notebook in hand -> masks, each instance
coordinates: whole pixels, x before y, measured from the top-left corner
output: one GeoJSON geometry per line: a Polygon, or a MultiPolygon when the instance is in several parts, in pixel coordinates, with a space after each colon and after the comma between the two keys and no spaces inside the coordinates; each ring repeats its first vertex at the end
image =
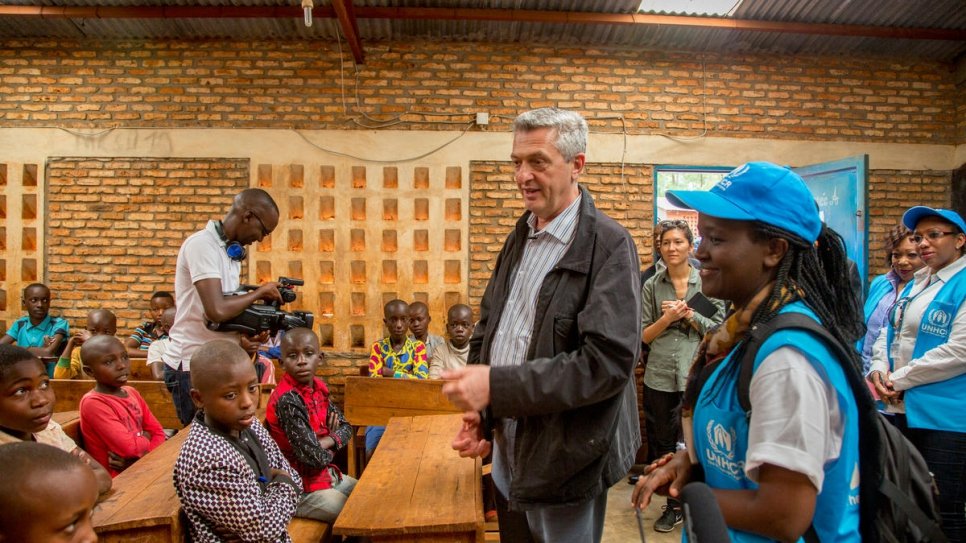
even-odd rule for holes
{"type": "Polygon", "coordinates": [[[717,308],[702,292],[698,292],[687,301],[687,305],[696,312],[707,318],[710,318],[717,312],[717,308]]]}

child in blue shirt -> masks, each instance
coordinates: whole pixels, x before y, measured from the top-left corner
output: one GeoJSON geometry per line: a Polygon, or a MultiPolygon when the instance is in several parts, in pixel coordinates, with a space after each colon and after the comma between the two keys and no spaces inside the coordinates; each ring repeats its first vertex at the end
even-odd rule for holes
{"type": "Polygon", "coordinates": [[[22,305],[28,314],[15,321],[0,339],[0,344],[15,344],[26,349],[45,362],[48,375],[52,377],[57,355],[63,341],[69,335],[69,325],[66,319],[49,315],[51,292],[46,285],[39,283],[29,284],[23,291],[22,305]]]}

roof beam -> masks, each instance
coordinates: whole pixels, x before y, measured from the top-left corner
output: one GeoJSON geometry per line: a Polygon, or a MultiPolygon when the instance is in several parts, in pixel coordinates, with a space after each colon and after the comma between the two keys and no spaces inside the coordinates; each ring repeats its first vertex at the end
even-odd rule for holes
{"type": "Polygon", "coordinates": [[[339,21],[344,36],[345,36],[356,63],[357,64],[364,64],[364,53],[361,40],[359,35],[356,15],[351,0],[331,0],[332,7],[339,21]]]}
{"type": "MultiPolygon", "coordinates": [[[[332,6],[317,8],[312,13],[318,17],[339,18],[346,37],[356,35],[353,51],[358,63],[363,52],[355,19],[462,20],[577,24],[667,26],[732,29],[746,31],[924,40],[966,41],[966,29],[910,28],[863,25],[768,21],[717,17],[664,15],[640,13],[622,14],[608,13],[460,8],[367,7],[352,8],[351,0],[332,0],[332,6]],[[339,14],[339,8],[344,8],[344,14],[339,14]]],[[[0,16],[14,17],[67,18],[302,18],[300,7],[184,6],[99,7],[89,6],[58,7],[50,6],[0,6],[0,16]]]]}

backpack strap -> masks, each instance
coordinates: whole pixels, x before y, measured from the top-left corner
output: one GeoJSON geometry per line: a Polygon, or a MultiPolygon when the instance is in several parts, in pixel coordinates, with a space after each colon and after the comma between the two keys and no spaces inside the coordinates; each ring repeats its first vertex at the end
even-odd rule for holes
{"type": "Polygon", "coordinates": [[[770,320],[762,324],[754,326],[749,332],[747,339],[743,342],[738,383],[738,394],[739,404],[747,414],[751,414],[750,393],[750,383],[752,379],[755,358],[761,346],[772,334],[785,329],[802,329],[817,335],[832,350],[834,355],[844,360],[848,360],[850,356],[843,348],[839,341],[826,329],[813,319],[804,314],[796,312],[788,312],[779,314],[770,320]]]}

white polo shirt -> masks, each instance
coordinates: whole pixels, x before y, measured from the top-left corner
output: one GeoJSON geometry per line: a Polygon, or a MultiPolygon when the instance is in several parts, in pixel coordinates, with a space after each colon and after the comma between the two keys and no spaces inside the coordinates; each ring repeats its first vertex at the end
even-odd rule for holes
{"type": "Polygon", "coordinates": [[[162,356],[164,363],[174,369],[190,370],[190,358],[196,349],[210,340],[219,339],[239,340],[239,334],[232,332],[218,332],[209,330],[200,295],[194,285],[202,279],[221,279],[223,293],[232,292],[239,288],[241,263],[231,260],[226,253],[226,244],[220,239],[215,228],[215,221],[209,221],[206,227],[188,237],[181,246],[177,259],[175,281],[176,316],[169,334],[172,341],[162,356]]]}

